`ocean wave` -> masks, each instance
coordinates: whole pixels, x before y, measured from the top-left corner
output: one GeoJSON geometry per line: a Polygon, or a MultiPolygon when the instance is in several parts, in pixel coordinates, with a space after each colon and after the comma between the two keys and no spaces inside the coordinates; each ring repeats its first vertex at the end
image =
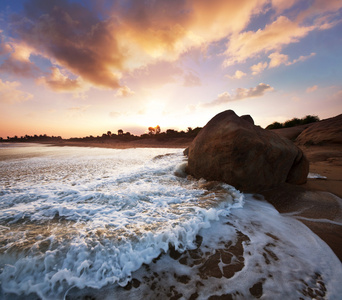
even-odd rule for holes
{"type": "Polygon", "coordinates": [[[0,239],[0,248],[1,286],[3,293],[11,293],[20,295],[33,293],[44,299],[52,298],[61,298],[71,287],[84,288],[101,288],[108,284],[126,285],[131,279],[132,273],[173,247],[177,251],[182,252],[196,248],[194,242],[199,231],[204,228],[209,228],[212,222],[229,213],[232,208],[242,207],[244,196],[232,187],[221,183],[212,183],[209,190],[206,181],[192,180],[179,175],[184,168],[184,158],[180,150],[167,149],[172,155],[165,155],[165,149],[133,149],[127,150],[50,148],[38,149],[43,155],[22,160],[7,160],[1,162],[1,184],[6,192],[1,195],[0,223],[2,235],[0,239]]]}

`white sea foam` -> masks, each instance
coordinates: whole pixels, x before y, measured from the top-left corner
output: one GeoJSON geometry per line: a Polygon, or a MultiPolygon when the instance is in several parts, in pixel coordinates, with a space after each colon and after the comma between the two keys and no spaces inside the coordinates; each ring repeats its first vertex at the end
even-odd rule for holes
{"type": "MultiPolygon", "coordinates": [[[[185,161],[180,149],[129,149],[125,150],[60,147],[35,147],[3,149],[0,153],[0,298],[20,299],[24,297],[35,299],[36,295],[44,299],[62,299],[66,296],[73,298],[90,294],[101,299],[145,299],[168,298],[176,291],[185,299],[196,293],[199,299],[206,299],[211,295],[234,294],[236,298],[244,299],[250,297],[249,288],[258,282],[263,284],[263,299],[285,298],[298,298],[309,299],[301,291],[323,281],[328,299],[336,299],[342,292],[338,281],[342,275],[341,263],[327,245],[302,224],[290,217],[281,216],[270,204],[248,197],[244,206],[245,196],[229,185],[186,179],[184,172],[185,161]],[[203,265],[185,265],[165,254],[156,260],[159,255],[170,251],[170,247],[185,257],[189,251],[197,251],[196,237],[200,235],[204,238],[199,249],[203,255],[209,257],[230,241],[235,242],[239,240],[239,234],[246,236],[241,257],[233,257],[232,262],[244,261],[244,267],[229,278],[203,277],[203,265]],[[133,278],[140,281],[139,287],[127,291],[123,287],[133,278]],[[180,276],[188,278],[186,284],[176,280],[180,276]],[[151,274],[158,274],[159,281],[150,278],[151,274]]],[[[219,266],[223,270],[225,265],[223,260],[219,266]]]]}
{"type": "Polygon", "coordinates": [[[325,179],[323,180],[327,179],[327,177],[316,173],[309,173],[307,177],[307,178],[312,179],[325,179]]]}
{"type": "Polygon", "coordinates": [[[210,222],[217,219],[222,214],[227,214],[231,208],[242,206],[243,195],[228,185],[221,184],[220,188],[224,193],[209,192],[200,187],[201,182],[193,181],[177,176],[184,165],[184,158],[180,150],[168,149],[133,149],[127,150],[75,148],[35,147],[29,158],[17,159],[7,159],[1,162],[1,188],[0,217],[3,235],[0,239],[1,253],[0,262],[3,269],[1,277],[3,291],[20,294],[27,293],[36,293],[42,298],[62,295],[69,286],[100,288],[108,283],[117,282],[122,285],[127,284],[132,272],[140,268],[143,263],[149,263],[163,251],[166,252],[171,244],[179,251],[193,248],[195,236],[201,228],[210,227],[210,222]],[[166,151],[171,154],[162,156],[166,151]]]}

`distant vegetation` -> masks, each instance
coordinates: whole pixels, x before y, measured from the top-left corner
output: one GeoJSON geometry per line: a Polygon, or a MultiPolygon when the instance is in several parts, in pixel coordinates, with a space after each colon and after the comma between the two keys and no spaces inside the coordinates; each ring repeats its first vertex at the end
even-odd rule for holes
{"type": "Polygon", "coordinates": [[[51,141],[55,142],[63,139],[62,138],[61,136],[48,136],[45,134],[43,135],[31,135],[33,136],[27,135],[19,137],[17,136],[11,137],[7,136],[7,139],[4,139],[0,137],[0,143],[1,141],[12,142],[51,142],[51,141]]]}
{"type": "Polygon", "coordinates": [[[283,123],[275,122],[267,126],[266,129],[276,129],[287,128],[296,126],[303,125],[319,121],[320,120],[318,116],[307,115],[306,117],[300,119],[296,118],[294,118],[290,120],[288,120],[283,123]]]}
{"type": "MultiPolygon", "coordinates": [[[[173,129],[167,129],[166,132],[161,132],[160,125],[148,128],[148,133],[138,136],[134,135],[129,132],[125,132],[121,129],[117,130],[117,134],[108,131],[100,136],[92,136],[92,135],[84,137],[74,137],[66,140],[71,141],[91,141],[95,142],[112,141],[116,140],[119,141],[129,141],[145,139],[152,138],[161,141],[169,139],[178,138],[194,138],[199,132],[202,128],[198,127],[194,129],[188,127],[187,131],[177,131],[173,129]]],[[[48,136],[45,134],[43,135],[35,135],[31,136],[27,135],[19,137],[18,136],[10,137],[8,135],[7,139],[0,138],[0,142],[55,142],[63,140],[61,136],[48,136]]]]}

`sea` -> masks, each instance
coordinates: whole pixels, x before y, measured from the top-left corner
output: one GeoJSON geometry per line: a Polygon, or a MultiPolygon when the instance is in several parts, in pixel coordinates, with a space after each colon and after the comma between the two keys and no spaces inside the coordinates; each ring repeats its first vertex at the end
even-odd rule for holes
{"type": "Polygon", "coordinates": [[[235,299],[342,299],[342,264],[326,243],[299,221],[290,216],[282,215],[259,195],[242,193],[226,183],[198,180],[186,175],[185,170],[187,162],[182,149],[152,148],[113,149],[82,147],[63,147],[37,144],[1,143],[0,148],[0,299],[235,299]]]}

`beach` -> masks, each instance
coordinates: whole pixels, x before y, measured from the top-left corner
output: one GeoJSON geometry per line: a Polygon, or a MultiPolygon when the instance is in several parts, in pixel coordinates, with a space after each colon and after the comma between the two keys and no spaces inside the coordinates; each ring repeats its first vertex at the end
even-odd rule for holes
{"type": "Polygon", "coordinates": [[[130,143],[124,144],[104,143],[22,144],[5,145],[1,153],[2,174],[1,247],[0,298],[9,299],[58,299],[110,299],[114,298],[139,299],[254,299],[297,298],[337,299],[342,291],[338,280],[342,274],[341,259],[341,200],[338,196],[340,149],[330,146],[303,148],[310,160],[310,177],[305,185],[297,186],[287,184],[261,194],[244,194],[226,184],[193,179],[184,173],[186,161],[182,151],[191,141],[145,141],[142,143],[130,143]]]}
{"type": "MultiPolygon", "coordinates": [[[[321,175],[315,178],[308,178],[307,183],[299,186],[285,184],[280,188],[263,193],[267,201],[274,205],[277,210],[281,213],[297,215],[299,220],[307,226],[329,245],[342,262],[342,227],[333,223],[336,220],[342,221],[342,203],[340,199],[342,198],[342,145],[336,144],[324,144],[322,145],[300,146],[309,161],[309,170],[310,174],[321,175]]],[[[148,140],[119,143],[115,142],[109,143],[75,142],[64,141],[55,145],[86,147],[100,147],[118,149],[139,148],[143,147],[160,148],[180,148],[184,149],[190,145],[193,139],[172,139],[161,141],[153,139],[148,140]]],[[[297,137],[307,126],[301,127],[287,128],[275,131],[286,137],[291,138],[297,137]]]]}

